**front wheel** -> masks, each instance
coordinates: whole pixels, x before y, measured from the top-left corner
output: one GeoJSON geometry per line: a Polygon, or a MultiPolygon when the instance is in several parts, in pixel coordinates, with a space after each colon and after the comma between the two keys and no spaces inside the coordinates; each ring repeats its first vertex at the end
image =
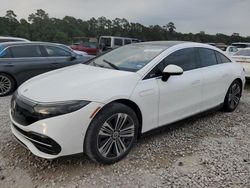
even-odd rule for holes
{"type": "Polygon", "coordinates": [[[230,86],[225,98],[224,105],[224,110],[228,112],[233,112],[237,107],[240,101],[242,91],[242,87],[241,83],[237,80],[236,80],[230,85],[232,86],[230,86]]]}
{"type": "Polygon", "coordinates": [[[116,162],[120,160],[126,156],[129,152],[133,146],[137,139],[138,127],[138,120],[136,115],[134,111],[129,107],[125,105],[118,103],[112,103],[103,108],[93,120],[88,129],[85,139],[85,153],[94,161],[105,164],[111,164],[116,162]]]}

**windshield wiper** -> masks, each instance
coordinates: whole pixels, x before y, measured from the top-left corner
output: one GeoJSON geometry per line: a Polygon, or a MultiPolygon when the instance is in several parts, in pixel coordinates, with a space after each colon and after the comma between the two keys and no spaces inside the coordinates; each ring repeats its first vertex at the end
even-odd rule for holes
{"type": "Polygon", "coordinates": [[[121,69],[112,63],[104,59],[103,58],[103,62],[107,63],[109,65],[113,68],[117,70],[119,70],[121,69]]]}

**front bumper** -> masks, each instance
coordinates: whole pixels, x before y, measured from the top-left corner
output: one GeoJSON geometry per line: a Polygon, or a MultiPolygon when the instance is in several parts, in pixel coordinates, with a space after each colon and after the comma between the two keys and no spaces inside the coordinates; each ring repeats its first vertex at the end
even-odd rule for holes
{"type": "Polygon", "coordinates": [[[41,120],[27,126],[24,126],[16,122],[15,121],[10,112],[11,123],[12,121],[11,129],[16,138],[25,146],[35,155],[44,158],[48,159],[52,159],[63,156],[75,154],[83,152],[84,140],[86,132],[91,121],[91,116],[96,109],[104,105],[100,103],[92,102],[80,110],[67,114],[63,115],[41,120]]]}

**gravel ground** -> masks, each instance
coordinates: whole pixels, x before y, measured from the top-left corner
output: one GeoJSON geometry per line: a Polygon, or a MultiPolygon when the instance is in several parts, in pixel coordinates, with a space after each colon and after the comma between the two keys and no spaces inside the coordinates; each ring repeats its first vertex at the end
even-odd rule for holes
{"type": "Polygon", "coordinates": [[[250,187],[250,84],[245,91],[238,109],[233,113],[229,113],[217,112],[187,121],[178,126],[171,126],[164,130],[140,140],[129,155],[123,160],[116,164],[108,166],[99,165],[92,162],[85,156],[80,155],[71,157],[66,157],[50,161],[36,157],[16,142],[10,132],[8,112],[10,97],[0,98],[0,188],[15,187],[21,188],[38,187],[129,187],[250,187]]]}

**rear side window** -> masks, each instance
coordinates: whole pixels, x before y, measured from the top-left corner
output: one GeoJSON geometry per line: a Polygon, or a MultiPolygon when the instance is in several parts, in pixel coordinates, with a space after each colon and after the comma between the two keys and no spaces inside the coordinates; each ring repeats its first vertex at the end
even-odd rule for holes
{"type": "Polygon", "coordinates": [[[121,39],[114,39],[114,44],[117,46],[122,46],[123,44],[123,40],[121,39]]]}
{"type": "Polygon", "coordinates": [[[31,57],[42,57],[42,54],[40,50],[39,46],[35,45],[30,45],[32,46],[18,46],[12,47],[10,48],[13,56],[14,58],[31,57]]]}
{"type": "Polygon", "coordinates": [[[215,53],[215,51],[210,49],[203,48],[199,48],[198,50],[200,58],[201,66],[204,67],[215,65],[217,64],[217,59],[215,53]]]}
{"type": "Polygon", "coordinates": [[[0,58],[11,58],[11,54],[9,49],[7,49],[0,52],[0,58]]]}
{"type": "Polygon", "coordinates": [[[165,65],[164,67],[170,64],[173,64],[179,66],[185,71],[186,71],[198,68],[197,67],[197,62],[196,53],[194,48],[186,48],[188,49],[183,49],[175,52],[170,55],[169,56],[165,58],[165,65]]]}
{"type": "Polygon", "coordinates": [[[218,52],[216,52],[216,54],[217,60],[219,64],[226,63],[228,63],[232,61],[229,59],[224,55],[218,52]]]}
{"type": "Polygon", "coordinates": [[[60,56],[64,57],[68,57],[71,56],[71,53],[61,48],[60,48],[53,46],[44,46],[47,53],[49,57],[62,57],[60,56]]]}
{"type": "Polygon", "coordinates": [[[130,44],[131,44],[131,40],[127,39],[125,39],[124,42],[125,45],[130,44]]]}

